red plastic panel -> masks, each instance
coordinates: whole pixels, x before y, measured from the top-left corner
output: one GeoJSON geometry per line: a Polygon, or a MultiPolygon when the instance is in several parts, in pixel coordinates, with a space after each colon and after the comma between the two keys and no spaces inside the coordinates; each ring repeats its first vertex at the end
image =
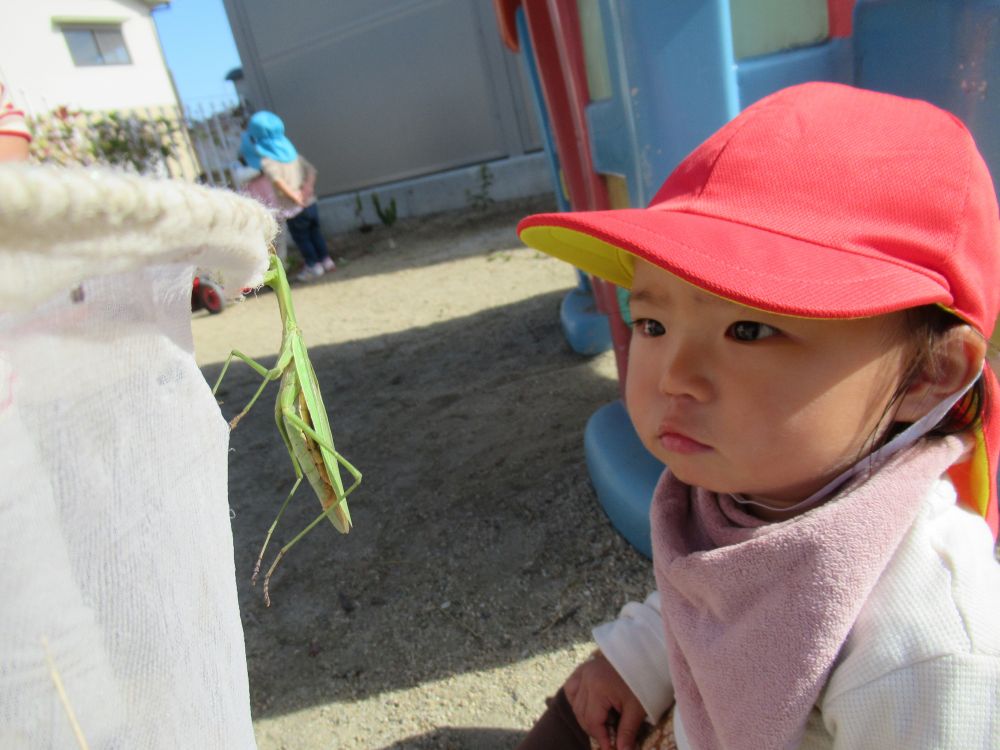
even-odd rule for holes
{"type": "Polygon", "coordinates": [[[514,52],[518,52],[520,48],[517,30],[516,17],[516,12],[522,0],[493,0],[493,5],[501,38],[505,45],[514,52]]]}
{"type": "Polygon", "coordinates": [[[581,35],[576,0],[522,0],[528,28],[531,34],[543,96],[549,115],[553,138],[565,179],[571,207],[575,210],[590,210],[607,208],[609,204],[605,186],[593,168],[585,110],[589,97],[587,87],[581,35]]]}
{"type": "Polygon", "coordinates": [[[838,37],[847,37],[851,36],[853,31],[852,26],[853,12],[856,0],[827,0],[829,19],[829,35],[831,38],[838,37]]]}
{"type": "Polygon", "coordinates": [[[628,366],[628,355],[631,338],[631,331],[622,319],[617,297],[616,287],[611,283],[592,276],[591,283],[595,300],[598,310],[607,315],[609,323],[613,349],[615,356],[620,396],[624,401],[625,395],[625,388],[628,366]]]}

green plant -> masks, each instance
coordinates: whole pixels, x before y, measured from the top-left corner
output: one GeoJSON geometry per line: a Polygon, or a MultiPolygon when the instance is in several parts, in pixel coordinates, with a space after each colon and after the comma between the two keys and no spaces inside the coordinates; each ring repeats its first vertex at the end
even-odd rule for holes
{"type": "Polygon", "coordinates": [[[30,157],[37,162],[48,162],[63,165],[86,165],[99,164],[121,168],[141,173],[154,171],[167,159],[177,156],[176,136],[181,127],[177,122],[163,116],[143,116],[118,112],[89,112],[61,107],[48,114],[34,119],[31,123],[33,138],[30,157]]]}
{"type": "Polygon", "coordinates": [[[395,198],[392,198],[388,206],[384,210],[377,195],[373,193],[371,199],[376,212],[380,220],[386,227],[390,227],[395,221],[397,217],[397,207],[395,198]]]}
{"type": "Polygon", "coordinates": [[[478,172],[479,184],[479,188],[477,192],[466,189],[465,193],[468,204],[473,208],[477,210],[485,210],[496,201],[491,197],[490,191],[494,178],[492,172],[486,164],[481,164],[478,172]]]}

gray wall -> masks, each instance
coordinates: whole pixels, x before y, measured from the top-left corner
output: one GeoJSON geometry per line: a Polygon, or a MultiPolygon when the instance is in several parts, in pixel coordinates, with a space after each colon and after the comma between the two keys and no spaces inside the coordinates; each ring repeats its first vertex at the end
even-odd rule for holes
{"type": "Polygon", "coordinates": [[[319,169],[318,193],[323,196],[351,193],[370,187],[540,151],[542,144],[528,82],[519,59],[504,48],[498,37],[491,0],[225,0],[253,107],[270,109],[285,119],[287,135],[319,169]]]}

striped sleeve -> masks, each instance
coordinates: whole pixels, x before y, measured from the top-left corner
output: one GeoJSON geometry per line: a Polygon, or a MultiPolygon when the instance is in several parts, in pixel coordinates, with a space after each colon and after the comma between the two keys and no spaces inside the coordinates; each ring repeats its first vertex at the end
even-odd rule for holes
{"type": "Polygon", "coordinates": [[[24,112],[17,108],[9,96],[7,87],[0,82],[0,135],[21,137],[30,142],[31,136],[25,120],[24,112]]]}

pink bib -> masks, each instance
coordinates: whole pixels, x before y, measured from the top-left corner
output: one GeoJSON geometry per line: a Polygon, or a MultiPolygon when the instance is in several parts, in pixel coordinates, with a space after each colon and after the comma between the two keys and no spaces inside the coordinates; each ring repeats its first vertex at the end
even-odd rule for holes
{"type": "Polygon", "coordinates": [[[808,715],[815,704],[840,649],[866,599],[915,518],[931,486],[964,452],[958,437],[923,441],[893,457],[871,476],[859,478],[823,505],[784,522],[765,522],[746,513],[731,497],[684,485],[666,470],[655,489],[651,513],[654,563],[677,702],[687,734],[697,750],[795,748],[800,744],[808,715]]]}

